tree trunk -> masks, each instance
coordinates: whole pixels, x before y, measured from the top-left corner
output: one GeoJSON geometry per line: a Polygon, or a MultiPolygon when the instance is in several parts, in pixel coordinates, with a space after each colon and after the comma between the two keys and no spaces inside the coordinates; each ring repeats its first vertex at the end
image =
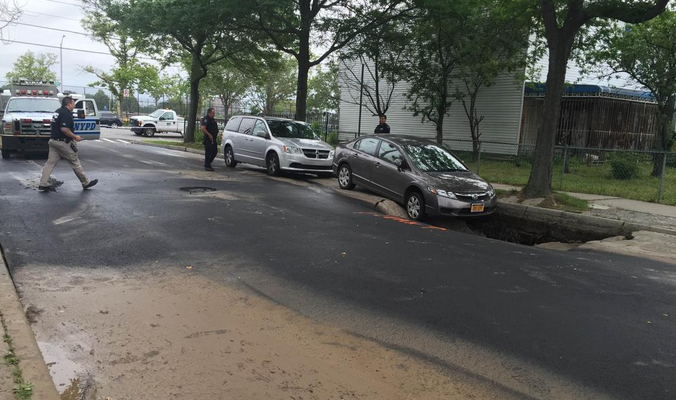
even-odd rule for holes
{"type": "Polygon", "coordinates": [[[544,104],[536,142],[535,155],[528,183],[524,190],[524,194],[528,197],[549,197],[552,193],[551,183],[553,168],[553,162],[556,136],[558,127],[568,59],[572,48],[572,38],[568,38],[560,33],[549,40],[549,69],[547,77],[544,104]]]}
{"type": "MultiPolygon", "coordinates": [[[[676,109],[676,95],[671,95],[668,98],[664,106],[659,107],[660,113],[660,125],[659,136],[655,138],[653,149],[654,151],[663,152],[669,151],[669,149],[674,133],[673,129],[674,125],[674,113],[676,109]]],[[[663,153],[654,153],[653,158],[653,170],[651,175],[655,177],[659,177],[662,175],[663,157],[663,153]]]]}
{"type": "Polygon", "coordinates": [[[308,79],[310,66],[309,55],[306,58],[302,53],[300,58],[298,60],[298,74],[296,98],[296,102],[295,119],[301,121],[305,121],[306,119],[307,96],[308,92],[308,79]]]}
{"type": "Polygon", "coordinates": [[[436,140],[439,145],[443,145],[443,124],[445,116],[446,111],[445,109],[439,108],[438,112],[439,112],[438,118],[436,122],[436,140]]]}
{"type": "Polygon", "coordinates": [[[123,103],[124,99],[123,94],[121,94],[117,96],[117,112],[118,116],[122,117],[123,107],[123,103]]]}
{"type": "Polygon", "coordinates": [[[205,71],[202,70],[197,55],[193,54],[190,77],[190,103],[188,113],[188,118],[189,118],[184,138],[184,143],[190,143],[194,142],[197,115],[199,104],[199,86],[200,82],[206,75],[205,71]]]}

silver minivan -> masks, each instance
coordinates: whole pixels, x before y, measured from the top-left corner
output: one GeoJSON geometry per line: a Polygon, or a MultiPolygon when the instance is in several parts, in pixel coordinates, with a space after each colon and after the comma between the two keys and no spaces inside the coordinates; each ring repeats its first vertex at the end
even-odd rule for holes
{"type": "Polygon", "coordinates": [[[289,119],[266,117],[240,116],[233,116],[227,123],[223,134],[222,151],[227,166],[233,168],[239,163],[244,163],[266,167],[268,174],[276,176],[284,172],[308,172],[331,176],[334,151],[333,147],[321,140],[307,123],[289,119]]]}

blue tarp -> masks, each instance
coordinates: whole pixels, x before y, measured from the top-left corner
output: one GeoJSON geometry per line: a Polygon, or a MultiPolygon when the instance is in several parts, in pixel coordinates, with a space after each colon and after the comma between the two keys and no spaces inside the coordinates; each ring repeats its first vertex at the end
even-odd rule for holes
{"type": "MultiPolygon", "coordinates": [[[[566,85],[564,91],[565,95],[582,95],[586,94],[597,95],[605,95],[634,98],[640,100],[654,101],[654,96],[648,91],[618,88],[596,85],[575,84],[573,85],[566,85]]],[[[525,90],[525,95],[544,95],[546,88],[545,84],[541,83],[526,83],[525,90]]]]}

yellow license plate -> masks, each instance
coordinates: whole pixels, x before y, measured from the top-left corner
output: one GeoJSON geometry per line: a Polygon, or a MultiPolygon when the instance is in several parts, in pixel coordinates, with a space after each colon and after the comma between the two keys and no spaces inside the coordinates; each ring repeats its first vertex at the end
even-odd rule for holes
{"type": "Polygon", "coordinates": [[[471,207],[471,212],[474,213],[484,212],[484,204],[472,204],[471,207]]]}

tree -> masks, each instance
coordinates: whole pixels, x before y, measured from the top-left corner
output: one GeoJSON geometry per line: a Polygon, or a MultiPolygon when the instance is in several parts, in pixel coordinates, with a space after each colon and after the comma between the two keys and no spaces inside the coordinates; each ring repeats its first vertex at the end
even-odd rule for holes
{"type": "Polygon", "coordinates": [[[10,81],[14,80],[25,79],[32,81],[52,81],[56,80],[56,73],[50,69],[57,63],[57,56],[50,53],[44,53],[36,54],[30,51],[27,51],[18,58],[15,62],[12,70],[6,74],[6,79],[10,81]]]}
{"type": "Polygon", "coordinates": [[[298,65],[296,95],[296,119],[305,121],[308,92],[309,69],[320,64],[334,53],[344,47],[359,34],[368,32],[393,19],[407,14],[411,8],[405,0],[282,0],[255,0],[255,14],[249,21],[248,28],[264,32],[277,49],[296,58],[298,65]],[[311,53],[313,49],[324,49],[314,60],[311,53]]]}
{"type": "Polygon", "coordinates": [[[125,101],[124,94],[125,89],[129,90],[131,95],[134,87],[138,85],[141,71],[145,71],[148,65],[139,61],[139,55],[146,45],[143,41],[132,36],[132,32],[115,20],[107,18],[101,10],[94,9],[89,12],[87,17],[82,20],[82,25],[85,30],[89,31],[94,39],[104,44],[115,59],[115,66],[109,71],[99,70],[90,65],[84,66],[83,70],[96,76],[98,81],[91,83],[90,86],[105,86],[116,100],[116,107],[118,115],[122,115],[125,101]]]}
{"type": "Polygon", "coordinates": [[[234,25],[240,13],[247,13],[247,4],[236,0],[203,0],[196,6],[192,0],[137,0],[133,2],[121,2],[114,0],[100,0],[99,4],[109,18],[134,31],[136,36],[152,42],[156,55],[169,53],[168,60],[190,56],[190,104],[187,129],[184,135],[184,142],[193,142],[199,102],[199,88],[201,80],[206,77],[210,66],[224,59],[233,58],[242,53],[251,54],[257,51],[256,38],[239,29],[235,29],[234,25]]]}
{"type": "Polygon", "coordinates": [[[401,79],[408,82],[410,86],[406,96],[410,102],[408,109],[412,111],[415,116],[422,116],[422,120],[432,122],[436,128],[436,140],[440,145],[443,141],[443,127],[444,121],[455,99],[451,81],[462,55],[458,53],[458,49],[454,44],[457,36],[461,35],[466,23],[466,13],[471,11],[473,5],[470,0],[464,0],[452,2],[446,2],[442,0],[429,0],[424,2],[424,6],[413,25],[410,43],[406,48],[401,68],[398,74],[401,79]]]}
{"type": "Polygon", "coordinates": [[[264,68],[256,79],[248,95],[250,104],[259,110],[265,115],[270,115],[274,113],[278,104],[286,100],[292,99],[296,86],[296,78],[295,74],[296,66],[296,60],[291,57],[284,57],[279,60],[269,60],[267,64],[267,68],[264,68]]]}
{"type": "Polygon", "coordinates": [[[600,19],[620,20],[627,23],[639,23],[651,20],[663,12],[669,0],[642,1],[604,0],[587,1],[582,0],[538,0],[549,56],[549,66],[546,83],[546,88],[541,121],[536,142],[535,156],[528,183],[524,189],[524,194],[528,197],[551,197],[551,183],[556,136],[564,87],[567,64],[575,45],[585,41],[581,36],[590,25],[600,19]]]}
{"type": "MultiPolygon", "coordinates": [[[[660,115],[660,128],[654,142],[653,149],[657,151],[669,151],[674,140],[674,113],[676,109],[676,39],[676,11],[668,10],[653,20],[640,24],[623,27],[615,24],[599,32],[599,46],[586,54],[586,64],[590,66],[606,66],[600,69],[596,67],[602,78],[621,73],[625,73],[645,87],[652,93],[656,101],[660,115]]],[[[662,154],[655,154],[652,175],[657,177],[662,175],[662,154]]]]}
{"type": "Polygon", "coordinates": [[[94,95],[93,97],[96,102],[99,109],[102,109],[110,104],[110,98],[103,90],[99,89],[94,95]]]}
{"type": "Polygon", "coordinates": [[[224,60],[213,65],[208,75],[205,79],[202,85],[202,90],[205,95],[209,97],[217,96],[223,105],[224,109],[224,117],[227,121],[230,109],[235,103],[241,100],[252,85],[253,75],[256,71],[250,71],[246,74],[241,71],[237,68],[228,60],[224,60]]]}
{"type": "Polygon", "coordinates": [[[17,1],[15,0],[0,0],[0,40],[4,39],[4,28],[11,24],[19,19],[22,14],[22,10],[17,1]]]}
{"type": "Polygon", "coordinates": [[[310,78],[308,83],[309,93],[307,106],[309,110],[316,111],[338,111],[340,87],[338,79],[339,77],[339,67],[337,62],[330,62],[325,71],[320,69],[310,78]]]}
{"type": "Polygon", "coordinates": [[[410,32],[407,25],[394,21],[384,25],[372,32],[367,32],[359,35],[347,46],[341,55],[343,71],[341,75],[341,79],[346,88],[352,103],[365,106],[374,116],[387,114],[397,85],[397,72],[409,43],[410,32]],[[362,83],[362,65],[365,75],[362,83]]]}
{"type": "Polygon", "coordinates": [[[530,17],[518,4],[508,0],[485,0],[477,3],[472,11],[465,16],[464,30],[455,37],[453,46],[457,48],[456,53],[461,54],[453,79],[455,92],[454,96],[462,105],[468,120],[473,147],[474,162],[478,158],[481,134],[480,125],[484,118],[477,106],[477,100],[482,89],[492,86],[498,76],[502,73],[525,67],[528,53],[523,48],[528,42],[530,17]]]}

